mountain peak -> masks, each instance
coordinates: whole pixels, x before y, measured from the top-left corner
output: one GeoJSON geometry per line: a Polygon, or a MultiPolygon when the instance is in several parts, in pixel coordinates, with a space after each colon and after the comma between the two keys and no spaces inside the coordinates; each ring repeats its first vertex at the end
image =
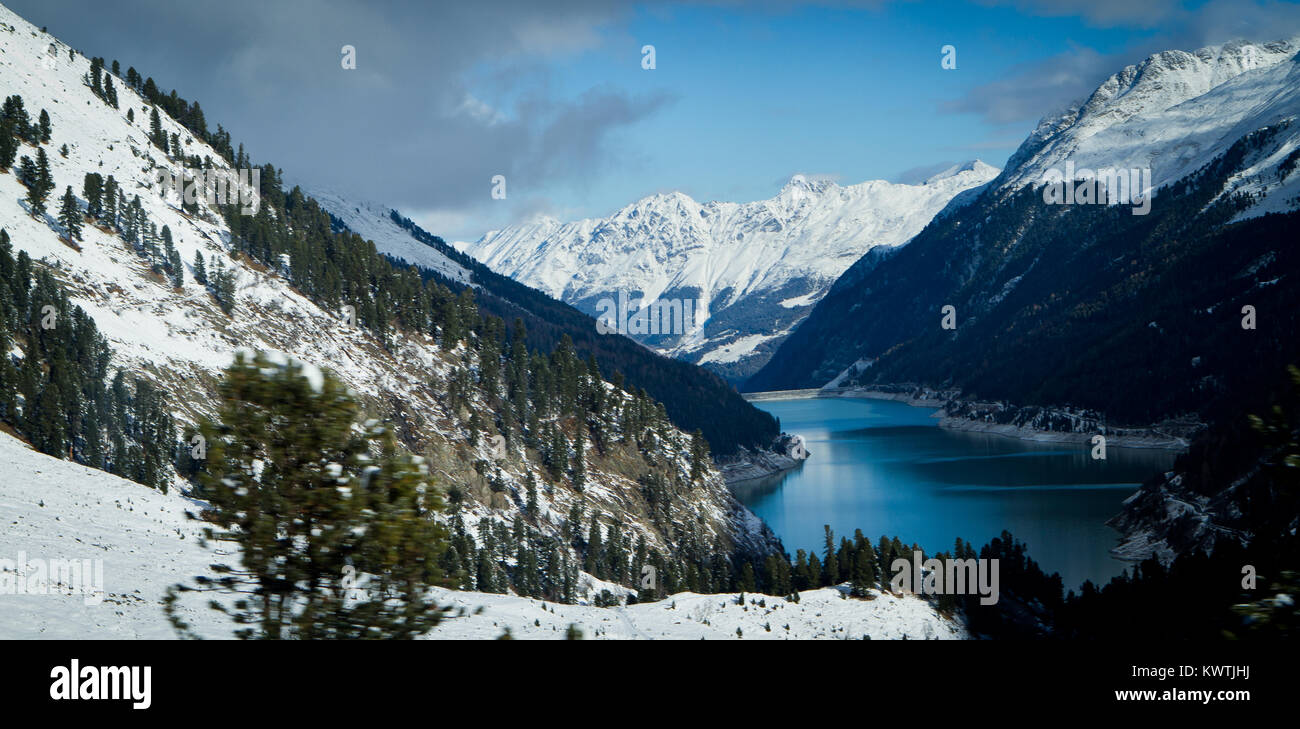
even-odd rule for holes
{"type": "Polygon", "coordinates": [[[978,159],[974,159],[965,162],[956,164],[925,179],[922,184],[930,184],[955,177],[962,173],[975,173],[980,176],[989,177],[996,175],[998,169],[978,159]]]}
{"type": "Polygon", "coordinates": [[[837,187],[836,183],[823,177],[794,174],[781,189],[782,194],[796,190],[803,192],[820,193],[833,187],[837,187]]]}
{"type": "Polygon", "coordinates": [[[1300,38],[1262,43],[1237,41],[1190,51],[1169,50],[1156,53],[1109,76],[1085,99],[1043,119],[1008,162],[1000,186],[1007,190],[1040,183],[1049,171],[1063,169],[1068,161],[1077,168],[1150,170],[1152,188],[1157,189],[1194,171],[1225,151],[1242,134],[1293,119],[1300,96],[1296,60],[1300,38]]]}

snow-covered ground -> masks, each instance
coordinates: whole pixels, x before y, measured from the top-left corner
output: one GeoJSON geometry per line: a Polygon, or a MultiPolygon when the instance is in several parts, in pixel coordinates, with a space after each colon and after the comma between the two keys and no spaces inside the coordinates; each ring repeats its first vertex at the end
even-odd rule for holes
{"type": "MultiPolygon", "coordinates": [[[[200,522],[186,519],[186,511],[197,512],[202,505],[176,492],[165,494],[118,477],[35,452],[20,441],[0,431],[0,635],[0,639],[160,639],[176,637],[160,605],[167,587],[208,571],[208,564],[233,558],[229,552],[216,553],[199,545],[200,522]],[[64,589],[52,589],[46,594],[11,594],[19,566],[56,560],[103,560],[102,599],[64,589]]],[[[930,604],[918,598],[881,595],[872,600],[847,599],[835,588],[803,592],[799,603],[763,595],[747,595],[743,607],[735,594],[699,595],[684,593],[653,603],[616,608],[556,604],[508,595],[435,590],[437,603],[454,607],[453,616],[428,636],[437,639],[480,639],[500,637],[508,627],[515,638],[563,638],[569,625],[574,623],[586,638],[627,639],[721,639],[966,638],[965,628],[938,615],[930,604]]],[[[195,597],[181,602],[181,616],[206,638],[230,637],[230,626],[195,597]]]]}
{"type": "MultiPolygon", "coordinates": [[[[169,495],[107,473],[41,454],[6,433],[0,433],[0,639],[157,639],[175,637],[159,603],[166,589],[186,577],[205,573],[215,554],[199,547],[200,525],[184,516],[202,507],[173,490],[169,495]],[[52,589],[46,594],[11,594],[20,580],[16,570],[23,569],[27,582],[36,576],[26,565],[39,561],[47,565],[56,560],[102,560],[102,582],[93,586],[103,588],[102,600],[65,589],[52,589]]],[[[203,632],[215,634],[221,624],[214,611],[186,606],[183,614],[203,632]]]]}
{"type": "Polygon", "coordinates": [[[967,639],[965,628],[938,615],[928,603],[915,597],[875,593],[869,601],[847,597],[847,589],[823,588],[801,593],[799,602],[758,594],[746,594],[742,605],[739,594],[678,594],[657,602],[610,608],[564,605],[508,596],[440,591],[440,604],[449,604],[464,614],[446,621],[431,633],[432,638],[499,638],[508,628],[512,637],[520,639],[563,639],[570,624],[577,625],[585,639],[766,640],[819,639],[967,639]]]}

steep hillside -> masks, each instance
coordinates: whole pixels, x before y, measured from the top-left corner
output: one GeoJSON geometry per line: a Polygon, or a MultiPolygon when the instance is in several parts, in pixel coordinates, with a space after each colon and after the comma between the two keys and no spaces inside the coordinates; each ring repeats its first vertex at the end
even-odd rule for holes
{"type": "Polygon", "coordinates": [[[528,347],[549,350],[567,338],[582,359],[594,357],[602,372],[615,377],[621,375],[629,389],[641,388],[664,405],[669,417],[684,431],[701,430],[715,455],[748,460],[753,452],[769,449],[778,436],[775,420],[740,397],[733,387],[709,371],[655,353],[627,337],[601,333],[594,318],[533,288],[497,273],[391,209],[382,217],[376,204],[348,201],[330,194],[324,203],[337,230],[353,230],[353,225],[373,236],[377,250],[386,256],[418,265],[424,279],[436,279],[457,292],[470,287],[480,309],[510,322],[520,318],[527,330],[528,347]]]}
{"type": "MultiPolygon", "coordinates": [[[[22,99],[26,119],[5,119],[18,147],[13,167],[0,173],[0,222],[19,258],[30,257],[32,270],[50,273],[107,340],[112,368],[139,375],[165,393],[178,426],[174,451],[182,474],[202,466],[187,458],[190,427],[215,413],[214,383],[237,351],[258,351],[330,371],[342,379],[372,416],[393,424],[403,447],[426,458],[456,497],[457,513],[472,540],[481,528],[523,520],[537,540],[556,539],[575,508],[601,531],[617,526],[622,538],[668,560],[705,549],[724,583],[742,560],[760,560],[780,547],[769,531],[730,496],[700,442],[670,425],[661,405],[605,383],[568,347],[511,348],[508,334],[525,335],[438,284],[424,281],[414,270],[394,268],[357,234],[332,232],[329,216],[298,190],[281,190],[278,169],[263,164],[254,207],[171,194],[159,181],[162,170],[251,171],[246,155],[235,152],[225,131],[208,132],[197,105],[163,93],[132,69],[120,76],[0,7],[0,77],[7,92],[22,99]],[[34,216],[31,206],[33,180],[18,177],[43,156],[52,186],[47,213],[34,216]],[[96,209],[87,174],[115,183],[109,211],[96,209]],[[70,187],[81,236],[70,235],[57,200],[70,187]],[[41,109],[49,116],[49,138],[32,131],[41,109]],[[539,485],[535,508],[525,515],[532,483],[539,485]]],[[[31,275],[6,270],[19,289],[7,289],[2,332],[13,337],[9,364],[35,378],[57,379],[50,362],[36,361],[41,314],[27,298],[31,275]]],[[[61,392],[65,428],[56,453],[80,454],[79,437],[98,430],[87,416],[105,406],[82,393],[61,392]]],[[[26,435],[34,431],[35,391],[21,384],[3,416],[26,435]]],[[[586,538],[561,546],[580,558],[586,538]]]]}
{"type": "Polygon", "coordinates": [[[851,263],[872,250],[886,250],[905,243],[957,195],[990,181],[999,170],[977,161],[946,170],[917,185],[871,181],[845,187],[795,176],[774,199],[745,203],[717,202],[700,203],[679,192],[651,196],[627,206],[608,217],[564,223],[549,218],[492,232],[461,248],[491,268],[564,301],[665,354],[707,367],[739,382],[757,369],[851,263]],[[683,302],[690,310],[677,323],[639,330],[635,322],[622,322],[652,302],[683,302]]]}
{"type": "Polygon", "coordinates": [[[378,251],[403,263],[431,271],[445,279],[459,283],[469,283],[472,275],[468,268],[451,255],[435,246],[419,241],[393,219],[393,211],[374,204],[351,200],[335,193],[312,189],[310,194],[336,221],[336,229],[351,231],[374,243],[378,251]]]}

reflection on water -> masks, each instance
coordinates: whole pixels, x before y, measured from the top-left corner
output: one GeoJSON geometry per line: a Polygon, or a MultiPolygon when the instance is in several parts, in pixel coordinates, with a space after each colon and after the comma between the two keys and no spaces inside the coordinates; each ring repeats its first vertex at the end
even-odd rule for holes
{"type": "Polygon", "coordinates": [[[782,430],[803,435],[813,456],[794,471],[737,485],[735,495],[773,528],[791,552],[798,549],[823,551],[823,524],[830,524],[838,536],[850,536],[859,528],[875,542],[883,534],[936,551],[949,550],[957,537],[982,545],[1005,529],[1029,545],[1029,554],[1047,571],[1060,571],[1068,589],[1087,579],[1103,583],[1127,566],[1108,554],[1119,535],[1104,524],[1143,480],[1170,467],[1176,454],[1171,451],[1109,447],[1104,462],[1090,458],[1091,444],[1043,444],[986,434],[950,431],[938,428],[930,410],[890,401],[836,398],[812,398],[754,403],[781,419],[782,430]]]}

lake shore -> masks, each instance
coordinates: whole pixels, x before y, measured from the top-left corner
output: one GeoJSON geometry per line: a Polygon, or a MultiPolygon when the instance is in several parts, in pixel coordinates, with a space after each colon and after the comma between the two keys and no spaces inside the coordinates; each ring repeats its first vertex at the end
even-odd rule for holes
{"type": "Polygon", "coordinates": [[[939,427],[956,431],[987,433],[1027,441],[1048,443],[1091,444],[1093,436],[1104,435],[1107,446],[1182,451],[1186,449],[1195,433],[1202,427],[1199,423],[1171,422],[1142,426],[1110,426],[1101,424],[1095,416],[1060,408],[1020,408],[1004,403],[964,400],[953,390],[941,390],[908,385],[886,388],[843,387],[745,393],[743,397],[752,402],[816,398],[857,398],[895,401],[916,407],[934,409],[939,427]],[[1017,421],[1024,412],[1032,412],[1032,417],[1017,421]],[[1044,423],[1056,426],[1043,428],[1044,423]]]}
{"type": "Polygon", "coordinates": [[[725,483],[729,486],[764,478],[786,472],[802,464],[810,455],[801,436],[782,433],[768,450],[750,450],[742,447],[737,455],[717,460],[717,465],[725,483]]]}

